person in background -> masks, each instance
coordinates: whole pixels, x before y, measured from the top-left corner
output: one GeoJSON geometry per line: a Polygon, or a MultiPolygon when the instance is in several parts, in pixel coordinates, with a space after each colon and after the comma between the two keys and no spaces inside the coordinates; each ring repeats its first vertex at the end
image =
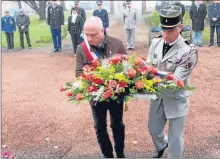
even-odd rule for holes
{"type": "Polygon", "coordinates": [[[129,50],[133,50],[135,49],[134,42],[135,31],[136,27],[137,19],[137,14],[135,10],[131,6],[131,1],[129,0],[127,0],[127,7],[124,11],[123,14],[123,18],[124,28],[126,32],[126,37],[127,49],[129,50]]]}
{"type": "MultiPolygon", "coordinates": [[[[86,14],[84,9],[79,6],[79,1],[75,1],[74,4],[77,9],[78,16],[79,14],[83,19],[83,24],[86,20],[86,14]]],[[[71,8],[71,12],[70,15],[72,15],[72,10],[71,8]]],[[[75,7],[71,7],[73,8],[75,7]]]]}
{"type": "Polygon", "coordinates": [[[61,39],[62,41],[61,34],[61,27],[65,26],[64,25],[64,14],[62,6],[58,5],[56,0],[52,0],[50,5],[47,10],[47,23],[50,27],[52,35],[54,48],[54,52],[61,52],[62,46],[62,44],[61,39]]]}
{"type": "Polygon", "coordinates": [[[216,28],[217,38],[217,44],[220,48],[220,2],[219,2],[216,0],[214,0],[212,4],[209,5],[208,11],[208,15],[210,22],[210,42],[209,46],[213,46],[214,44],[214,33],[216,28]]]}
{"type": "Polygon", "coordinates": [[[98,17],[102,20],[103,26],[106,32],[107,31],[108,33],[109,26],[109,22],[108,13],[106,9],[103,9],[103,5],[102,7],[103,2],[101,1],[97,1],[96,4],[97,2],[98,9],[94,10],[93,15],[93,16],[97,16],[98,17]]]}
{"type": "Polygon", "coordinates": [[[32,47],[30,41],[29,31],[30,19],[28,15],[24,14],[24,9],[20,9],[20,11],[19,9],[20,15],[18,15],[16,19],[16,23],[19,29],[20,35],[20,43],[21,49],[22,49],[26,48],[24,46],[24,39],[23,34],[25,33],[26,38],[29,50],[32,47]]]}
{"type": "Polygon", "coordinates": [[[192,21],[192,29],[194,33],[192,41],[196,46],[202,47],[202,32],[204,29],[204,21],[207,14],[207,12],[206,5],[200,0],[196,0],[195,3],[192,4],[190,11],[190,17],[192,21]]]}
{"type": "Polygon", "coordinates": [[[13,49],[14,47],[14,33],[16,30],[16,25],[15,20],[14,18],[10,16],[10,13],[7,9],[5,12],[5,16],[3,16],[1,20],[1,24],[2,32],[4,32],[6,36],[7,42],[7,46],[8,48],[6,49],[13,49]]]}
{"type": "Polygon", "coordinates": [[[71,9],[72,13],[72,14],[73,15],[69,16],[68,21],[68,30],[71,36],[72,42],[73,47],[75,56],[76,56],[76,53],[77,47],[80,43],[80,36],[83,30],[83,27],[84,23],[83,19],[80,15],[79,16],[77,12],[78,8],[76,7],[75,7],[71,9]]]}

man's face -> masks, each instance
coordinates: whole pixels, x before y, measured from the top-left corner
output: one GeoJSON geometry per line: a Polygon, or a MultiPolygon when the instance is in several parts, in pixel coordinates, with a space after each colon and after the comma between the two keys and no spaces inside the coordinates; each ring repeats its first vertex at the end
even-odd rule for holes
{"type": "Polygon", "coordinates": [[[53,5],[56,5],[57,3],[57,1],[53,1],[55,0],[51,1],[52,6],[53,5]]]}
{"type": "Polygon", "coordinates": [[[22,9],[20,12],[20,15],[23,15],[24,13],[24,11],[22,9]]]}
{"type": "Polygon", "coordinates": [[[98,6],[98,9],[102,9],[102,5],[100,3],[98,6]]]}
{"type": "Polygon", "coordinates": [[[181,31],[183,27],[183,26],[181,23],[179,26],[172,30],[168,30],[162,31],[162,35],[165,42],[170,43],[174,42],[178,37],[179,36],[181,31]]]}
{"type": "Polygon", "coordinates": [[[129,3],[127,4],[128,8],[131,8],[131,3],[129,3]]]}
{"type": "Polygon", "coordinates": [[[77,4],[75,4],[75,7],[79,8],[79,5],[77,4]]]}
{"type": "Polygon", "coordinates": [[[101,43],[104,38],[104,28],[100,29],[99,27],[95,26],[86,26],[84,29],[84,33],[88,41],[91,45],[97,46],[101,43]]]}
{"type": "Polygon", "coordinates": [[[10,14],[11,13],[7,12],[6,11],[5,16],[9,16],[10,14]]]}

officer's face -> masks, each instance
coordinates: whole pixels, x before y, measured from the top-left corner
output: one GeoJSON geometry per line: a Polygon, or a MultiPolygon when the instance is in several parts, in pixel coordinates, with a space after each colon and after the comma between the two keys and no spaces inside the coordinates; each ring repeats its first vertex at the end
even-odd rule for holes
{"type": "Polygon", "coordinates": [[[5,16],[9,16],[10,14],[11,13],[7,12],[6,11],[5,16]]]}
{"type": "Polygon", "coordinates": [[[57,2],[53,0],[52,2],[51,0],[51,4],[54,5],[57,3],[57,2]]]}
{"type": "Polygon", "coordinates": [[[179,26],[172,30],[166,30],[162,31],[162,35],[165,42],[170,43],[174,42],[178,37],[179,36],[181,31],[183,27],[183,26],[181,23],[179,26]]]}
{"type": "Polygon", "coordinates": [[[77,14],[77,11],[76,10],[72,10],[72,14],[77,14]]]}
{"type": "Polygon", "coordinates": [[[131,8],[131,4],[129,3],[127,4],[128,8],[131,8]]]}
{"type": "Polygon", "coordinates": [[[104,37],[104,28],[100,29],[100,27],[98,27],[95,23],[94,25],[88,26],[87,25],[84,29],[84,33],[88,41],[91,45],[98,46],[102,41],[104,37]]]}
{"type": "Polygon", "coordinates": [[[98,9],[102,9],[102,5],[98,5],[98,9]]]}

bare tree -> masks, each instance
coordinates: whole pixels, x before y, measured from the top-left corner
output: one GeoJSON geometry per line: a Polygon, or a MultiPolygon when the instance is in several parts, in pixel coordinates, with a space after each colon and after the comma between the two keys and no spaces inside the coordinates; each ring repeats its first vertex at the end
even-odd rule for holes
{"type": "Polygon", "coordinates": [[[20,10],[22,8],[21,1],[16,1],[18,2],[18,6],[20,10]]]}
{"type": "Polygon", "coordinates": [[[113,14],[114,14],[114,0],[111,0],[110,3],[110,13],[113,14]]]}
{"type": "Polygon", "coordinates": [[[46,11],[46,8],[49,4],[49,0],[39,0],[37,1],[24,1],[27,5],[31,7],[35,12],[39,14],[39,20],[45,20],[46,18],[46,13],[45,15],[46,11]]]}
{"type": "Polygon", "coordinates": [[[144,0],[142,0],[142,14],[143,16],[146,12],[146,1],[144,0]]]}

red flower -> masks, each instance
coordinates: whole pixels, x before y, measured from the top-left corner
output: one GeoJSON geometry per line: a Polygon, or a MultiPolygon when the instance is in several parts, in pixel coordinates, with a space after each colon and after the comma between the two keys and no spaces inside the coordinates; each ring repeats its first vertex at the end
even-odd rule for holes
{"type": "Polygon", "coordinates": [[[82,73],[81,76],[82,80],[89,80],[90,81],[94,79],[94,75],[92,73],[90,74],[86,74],[82,73]]]}
{"type": "Polygon", "coordinates": [[[87,65],[86,65],[84,66],[83,67],[83,72],[86,72],[87,73],[91,71],[92,70],[91,66],[87,65]]]}
{"type": "Polygon", "coordinates": [[[177,86],[179,86],[181,88],[185,87],[184,86],[184,84],[182,80],[178,80],[177,82],[177,86]]]}
{"type": "Polygon", "coordinates": [[[76,95],[76,100],[80,101],[81,100],[83,99],[83,94],[80,93],[76,95]]]}
{"type": "Polygon", "coordinates": [[[158,84],[163,80],[158,76],[157,76],[153,78],[153,81],[157,84],[158,84]]]}
{"type": "Polygon", "coordinates": [[[144,61],[146,61],[146,58],[142,56],[141,55],[141,59],[144,61]]]}
{"type": "Polygon", "coordinates": [[[8,152],[3,152],[2,155],[2,157],[10,158],[14,158],[13,155],[12,155],[8,152]]]}
{"type": "Polygon", "coordinates": [[[98,78],[94,78],[92,81],[93,83],[98,84],[98,85],[103,83],[104,81],[102,79],[98,78]]]}
{"type": "Polygon", "coordinates": [[[89,86],[87,89],[87,91],[88,93],[93,92],[97,92],[98,88],[94,86],[89,86]]]}
{"type": "Polygon", "coordinates": [[[136,67],[140,67],[142,65],[143,61],[140,57],[136,57],[134,60],[134,63],[136,67]]]}
{"type": "Polygon", "coordinates": [[[155,74],[158,72],[158,69],[153,67],[152,66],[149,70],[150,73],[154,75],[155,74]]]}
{"type": "Polygon", "coordinates": [[[67,89],[63,86],[60,88],[60,92],[62,92],[66,90],[67,89]]]}
{"type": "Polygon", "coordinates": [[[128,76],[131,78],[135,76],[136,74],[136,70],[132,68],[131,67],[128,71],[128,76]]]}
{"type": "Polygon", "coordinates": [[[174,77],[172,73],[170,73],[165,77],[169,80],[174,80],[174,77]]]}
{"type": "Polygon", "coordinates": [[[128,60],[128,56],[126,55],[122,55],[122,59],[124,60],[128,60]]]}
{"type": "Polygon", "coordinates": [[[106,90],[108,91],[104,92],[103,97],[106,99],[111,97],[112,95],[112,91],[110,90],[106,90]]]}
{"type": "Polygon", "coordinates": [[[67,96],[69,97],[73,96],[73,95],[72,91],[68,91],[67,96]]]}
{"type": "Polygon", "coordinates": [[[97,68],[100,64],[100,63],[99,59],[96,59],[92,61],[92,63],[93,69],[97,68]]]}
{"type": "Polygon", "coordinates": [[[142,75],[145,75],[149,69],[149,66],[144,66],[140,69],[142,70],[140,71],[142,75]]]}
{"type": "Polygon", "coordinates": [[[116,65],[120,62],[122,61],[122,54],[116,54],[110,59],[111,63],[114,63],[112,64],[116,65]]]}
{"type": "Polygon", "coordinates": [[[127,83],[120,81],[118,83],[119,87],[125,88],[123,87],[128,87],[127,83]]]}
{"type": "Polygon", "coordinates": [[[140,89],[144,88],[144,82],[142,81],[137,81],[136,84],[136,89],[140,89]]]}
{"type": "Polygon", "coordinates": [[[109,86],[113,88],[115,88],[117,84],[118,83],[114,80],[109,80],[109,86]]]}

